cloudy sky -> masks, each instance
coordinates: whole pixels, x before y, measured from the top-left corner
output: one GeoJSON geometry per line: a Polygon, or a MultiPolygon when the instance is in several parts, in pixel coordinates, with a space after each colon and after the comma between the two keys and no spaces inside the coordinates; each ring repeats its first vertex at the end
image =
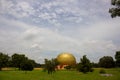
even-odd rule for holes
{"type": "Polygon", "coordinates": [[[59,53],[64,52],[69,52],[73,54],[76,58],[78,62],[83,55],[87,55],[87,56],[91,61],[98,62],[99,58],[100,58],[107,55],[109,56],[113,56],[114,58],[115,52],[115,51],[120,50],[120,18],[118,17],[117,17],[113,19],[111,18],[109,13],[108,12],[109,8],[113,6],[110,5],[110,0],[0,0],[0,52],[3,52],[8,54],[11,55],[14,53],[19,53],[24,54],[30,58],[31,58],[37,61],[35,62],[43,63],[44,59],[45,58],[52,59],[50,58],[55,58],[59,53]]]}

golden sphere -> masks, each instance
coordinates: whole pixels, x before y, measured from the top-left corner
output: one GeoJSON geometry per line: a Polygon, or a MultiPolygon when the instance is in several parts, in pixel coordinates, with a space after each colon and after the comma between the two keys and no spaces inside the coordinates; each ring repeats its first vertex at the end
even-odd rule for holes
{"type": "Polygon", "coordinates": [[[70,53],[62,53],[58,55],[57,58],[57,59],[61,66],[62,65],[72,65],[76,64],[76,60],[74,56],[70,53]]]}

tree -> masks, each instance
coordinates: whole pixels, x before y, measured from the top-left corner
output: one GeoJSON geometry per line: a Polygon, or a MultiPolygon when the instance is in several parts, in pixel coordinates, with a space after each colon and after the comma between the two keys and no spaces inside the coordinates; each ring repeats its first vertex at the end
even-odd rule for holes
{"type": "Polygon", "coordinates": [[[99,64],[97,63],[92,62],[91,64],[93,68],[98,68],[99,66],[99,64]]]}
{"type": "Polygon", "coordinates": [[[120,0],[111,0],[111,3],[114,7],[110,9],[109,8],[109,13],[110,13],[112,18],[117,17],[115,16],[119,16],[120,18],[120,0]]]}
{"type": "Polygon", "coordinates": [[[90,72],[92,71],[92,67],[90,61],[86,56],[85,54],[83,57],[83,58],[80,59],[80,62],[77,66],[78,71],[85,73],[90,72]]]}
{"type": "Polygon", "coordinates": [[[9,56],[0,52],[0,69],[1,71],[2,67],[6,67],[8,65],[9,57],[9,56]]]}
{"type": "Polygon", "coordinates": [[[29,59],[27,57],[26,58],[24,54],[16,54],[16,53],[12,55],[12,61],[13,67],[19,68],[20,71],[21,64],[25,62],[25,60],[29,59]]]}
{"type": "Polygon", "coordinates": [[[32,71],[34,67],[33,68],[33,64],[31,60],[26,60],[22,63],[21,64],[21,68],[20,66],[21,70],[28,71],[32,71]]]}
{"type": "Polygon", "coordinates": [[[33,66],[34,67],[35,67],[37,63],[33,60],[32,59],[28,59],[28,60],[33,66]]]}
{"type": "Polygon", "coordinates": [[[44,69],[48,71],[48,74],[52,74],[55,70],[55,69],[58,64],[58,63],[57,59],[50,59],[52,60],[45,59],[45,65],[44,69]]]}
{"type": "Polygon", "coordinates": [[[116,66],[119,67],[120,67],[120,51],[117,51],[115,55],[116,62],[116,66]]]}
{"type": "Polygon", "coordinates": [[[113,58],[110,56],[105,56],[99,59],[99,63],[100,67],[109,68],[115,67],[114,66],[115,64],[113,58]]]}
{"type": "Polygon", "coordinates": [[[51,60],[53,65],[54,65],[55,68],[58,68],[56,67],[60,64],[59,63],[56,58],[55,58],[51,60]]]}

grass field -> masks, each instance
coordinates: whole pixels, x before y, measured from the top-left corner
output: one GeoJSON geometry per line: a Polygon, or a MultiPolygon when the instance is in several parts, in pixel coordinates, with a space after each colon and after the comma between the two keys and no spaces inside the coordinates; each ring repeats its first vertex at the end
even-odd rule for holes
{"type": "Polygon", "coordinates": [[[116,69],[105,69],[106,72],[113,75],[114,76],[105,77],[107,76],[101,76],[99,73],[99,69],[95,69],[94,72],[90,73],[92,72],[86,74],[80,73],[82,72],[73,71],[69,71],[65,70],[57,71],[54,73],[50,75],[46,73],[48,72],[44,72],[41,70],[27,71],[27,73],[23,71],[12,71],[14,70],[10,71],[0,71],[0,80],[120,80],[120,69],[114,68],[116,69]]]}

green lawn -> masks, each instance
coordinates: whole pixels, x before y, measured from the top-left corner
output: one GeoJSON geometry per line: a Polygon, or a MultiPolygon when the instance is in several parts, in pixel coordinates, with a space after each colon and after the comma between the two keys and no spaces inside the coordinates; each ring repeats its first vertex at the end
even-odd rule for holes
{"type": "Polygon", "coordinates": [[[113,76],[106,77],[104,76],[100,76],[99,71],[99,69],[95,69],[94,72],[90,73],[92,72],[85,74],[75,71],[66,71],[68,70],[60,71],[56,71],[54,74],[50,75],[46,73],[48,72],[44,72],[41,70],[28,71],[26,74],[24,71],[0,71],[0,80],[120,80],[120,69],[105,69],[107,73],[113,74],[113,76]]]}

